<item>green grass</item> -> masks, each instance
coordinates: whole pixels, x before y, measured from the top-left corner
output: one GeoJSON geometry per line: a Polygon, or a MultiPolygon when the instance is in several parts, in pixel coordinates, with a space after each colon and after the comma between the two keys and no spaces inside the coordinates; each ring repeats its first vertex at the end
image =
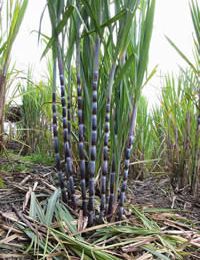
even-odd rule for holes
{"type": "Polygon", "coordinates": [[[46,154],[38,153],[35,153],[21,157],[23,161],[32,162],[30,163],[37,164],[41,164],[43,165],[50,166],[54,164],[54,157],[49,155],[49,156],[46,154]]]}
{"type": "Polygon", "coordinates": [[[39,164],[46,166],[53,166],[54,164],[54,158],[51,156],[46,155],[48,154],[34,153],[29,155],[23,156],[21,156],[17,154],[11,150],[8,150],[6,154],[5,161],[0,166],[0,171],[10,173],[14,172],[25,173],[29,171],[33,168],[34,168],[34,165],[39,164]]]}
{"type": "Polygon", "coordinates": [[[6,185],[3,179],[1,177],[0,180],[0,189],[2,189],[6,188],[6,185]]]}
{"type": "Polygon", "coordinates": [[[26,164],[22,163],[19,163],[10,162],[6,163],[3,163],[5,164],[0,166],[0,171],[8,173],[17,172],[22,173],[26,172],[30,169],[26,164]]]}

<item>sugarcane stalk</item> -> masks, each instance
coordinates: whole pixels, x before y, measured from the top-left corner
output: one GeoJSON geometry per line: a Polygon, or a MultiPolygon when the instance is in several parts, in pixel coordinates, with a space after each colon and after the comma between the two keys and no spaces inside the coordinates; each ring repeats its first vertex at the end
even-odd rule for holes
{"type": "Polygon", "coordinates": [[[54,145],[55,159],[56,165],[55,165],[58,175],[59,185],[61,189],[62,197],[63,201],[66,202],[67,202],[67,198],[65,190],[63,177],[62,175],[60,159],[59,146],[58,137],[57,122],[57,118],[56,99],[56,62],[54,62],[53,73],[54,74],[53,79],[53,85],[52,102],[52,106],[53,120],[53,124],[52,128],[53,132],[54,145]]]}
{"type": "Polygon", "coordinates": [[[64,74],[64,70],[61,53],[60,47],[58,42],[58,61],[59,77],[60,81],[61,97],[62,110],[63,130],[64,147],[65,159],[65,171],[68,181],[68,192],[69,198],[71,201],[73,209],[74,208],[76,208],[75,188],[74,187],[73,169],[73,165],[71,153],[71,148],[68,139],[68,134],[67,117],[67,113],[65,95],[65,89],[64,74]]]}
{"type": "Polygon", "coordinates": [[[113,158],[112,163],[112,167],[110,175],[110,187],[109,191],[110,191],[109,197],[108,208],[108,216],[111,216],[113,212],[113,208],[115,200],[115,188],[114,190],[115,184],[115,177],[116,173],[115,168],[115,162],[113,158]]]}
{"type": "MultiPolygon", "coordinates": [[[[70,83],[67,85],[69,85],[69,89],[67,99],[67,122],[68,136],[68,140],[67,138],[70,148],[71,146],[71,99],[70,94],[71,96],[70,89],[70,83]]],[[[71,80],[71,73],[69,73],[69,80],[71,80]]]]}
{"type": "Polygon", "coordinates": [[[81,181],[81,188],[82,204],[83,216],[86,217],[87,215],[87,208],[86,193],[86,189],[85,170],[86,172],[85,165],[84,145],[84,131],[85,125],[84,127],[83,112],[83,106],[82,89],[81,85],[80,66],[80,26],[78,21],[77,28],[77,32],[76,51],[76,59],[77,79],[77,87],[78,107],[78,114],[79,134],[79,142],[78,146],[80,163],[79,162],[81,181]]]}
{"type": "Polygon", "coordinates": [[[70,149],[71,147],[71,72],[70,65],[72,64],[69,64],[68,67],[68,87],[67,102],[67,140],[69,144],[70,149]]]}
{"type": "MultiPolygon", "coordinates": [[[[107,201],[108,206],[107,209],[107,213],[109,217],[110,219],[110,217],[113,212],[113,208],[115,200],[115,188],[114,190],[115,182],[116,173],[115,168],[115,162],[113,157],[112,162],[112,167],[109,178],[109,185],[107,193],[108,200],[107,201]]],[[[111,75],[112,84],[110,85],[109,92],[110,101],[111,101],[112,89],[114,78],[114,76],[116,68],[116,62],[115,62],[112,67],[110,77],[111,75]]],[[[123,53],[121,56],[120,63],[123,65],[125,62],[126,52],[125,49],[123,53]]],[[[117,141],[117,133],[118,129],[117,124],[115,124],[115,138],[117,141]]],[[[115,116],[117,117],[117,113],[115,116]]]]}
{"type": "Polygon", "coordinates": [[[88,211],[89,209],[88,216],[88,224],[89,226],[93,225],[94,220],[95,216],[94,206],[95,192],[95,180],[96,160],[96,155],[97,135],[97,88],[99,72],[99,60],[100,44],[100,40],[98,35],[95,43],[94,56],[93,81],[92,82],[92,102],[91,129],[91,136],[90,155],[90,159],[88,167],[89,177],[89,192],[88,211]]]}
{"type": "Polygon", "coordinates": [[[112,89],[116,67],[116,62],[112,64],[111,70],[109,76],[109,81],[108,88],[109,92],[106,104],[105,126],[104,129],[104,139],[103,158],[102,172],[101,181],[101,195],[100,214],[100,218],[102,218],[105,216],[106,206],[106,187],[108,172],[108,164],[109,158],[108,151],[108,147],[110,132],[110,111],[111,101],[112,89]]]}
{"type": "Polygon", "coordinates": [[[125,151],[125,157],[124,170],[124,174],[121,188],[119,202],[119,218],[121,219],[124,213],[124,205],[126,197],[127,183],[129,170],[130,158],[132,147],[135,135],[135,127],[136,123],[137,109],[136,104],[134,104],[131,117],[131,123],[130,127],[128,140],[125,151]]]}

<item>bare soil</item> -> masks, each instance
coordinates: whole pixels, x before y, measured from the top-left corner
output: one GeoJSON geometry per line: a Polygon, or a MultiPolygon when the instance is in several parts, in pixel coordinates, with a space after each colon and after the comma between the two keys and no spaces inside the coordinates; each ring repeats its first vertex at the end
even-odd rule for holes
{"type": "Polygon", "coordinates": [[[174,190],[171,185],[170,178],[161,176],[163,177],[152,177],[147,179],[143,181],[131,181],[131,191],[133,199],[132,199],[134,204],[138,204],[144,207],[165,208],[173,209],[177,209],[181,215],[182,215],[193,221],[196,224],[200,226],[200,201],[196,201],[191,194],[189,187],[185,187],[184,189],[180,190],[174,190]]]}
{"type": "MultiPolygon", "coordinates": [[[[141,181],[130,180],[129,187],[128,197],[133,205],[138,205],[145,208],[177,209],[180,214],[192,220],[195,224],[200,225],[200,203],[194,199],[188,187],[180,191],[177,191],[172,188],[169,177],[152,177],[141,181]]],[[[5,212],[12,209],[12,203],[14,203],[17,208],[22,209],[24,197],[29,187],[38,186],[37,189],[41,190],[42,194],[45,196],[50,195],[55,184],[53,179],[56,174],[54,168],[40,165],[33,165],[28,172],[0,172],[0,177],[3,181],[5,185],[6,189],[0,189],[0,209],[5,212]],[[51,184],[53,186],[49,188],[51,184]]],[[[5,163],[5,159],[0,159],[0,163],[5,163]]]]}

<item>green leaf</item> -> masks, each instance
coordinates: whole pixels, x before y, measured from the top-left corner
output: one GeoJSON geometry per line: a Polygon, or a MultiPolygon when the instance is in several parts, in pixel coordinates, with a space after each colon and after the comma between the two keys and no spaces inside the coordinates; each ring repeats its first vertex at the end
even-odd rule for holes
{"type": "Polygon", "coordinates": [[[171,45],[180,55],[185,61],[193,70],[198,76],[199,73],[195,66],[185,55],[175,44],[175,43],[166,36],[166,38],[171,45]]]}
{"type": "MultiPolygon", "coordinates": [[[[54,32],[53,35],[48,42],[46,47],[42,54],[41,58],[43,58],[48,52],[57,41],[59,34],[62,32],[64,28],[67,24],[68,20],[72,15],[75,8],[73,5],[69,5],[63,15],[63,17],[62,19],[54,29],[53,32],[54,32]]],[[[52,19],[50,20],[53,20],[53,16],[52,19]]]]}
{"type": "Polygon", "coordinates": [[[47,208],[46,211],[45,215],[46,219],[45,221],[48,226],[52,224],[53,217],[55,213],[56,205],[57,202],[60,196],[60,190],[56,190],[51,196],[48,200],[47,208]]]}
{"type": "Polygon", "coordinates": [[[6,41],[6,48],[4,49],[3,60],[4,74],[8,73],[7,72],[8,67],[9,63],[9,58],[11,53],[12,47],[18,33],[24,17],[28,2],[28,0],[24,0],[21,4],[19,1],[16,2],[13,13],[12,14],[12,18],[9,29],[8,37],[6,41]]]}
{"type": "Polygon", "coordinates": [[[75,9],[73,5],[69,5],[63,15],[63,17],[61,21],[60,21],[55,29],[56,37],[58,37],[58,35],[62,32],[64,28],[67,24],[68,20],[71,16],[74,10],[75,9]]]}

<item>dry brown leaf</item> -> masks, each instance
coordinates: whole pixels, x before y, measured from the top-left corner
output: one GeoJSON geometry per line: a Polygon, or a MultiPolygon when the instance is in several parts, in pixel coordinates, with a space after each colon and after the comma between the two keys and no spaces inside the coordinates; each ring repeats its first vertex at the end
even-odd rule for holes
{"type": "Polygon", "coordinates": [[[129,260],[133,260],[133,258],[129,255],[125,253],[122,254],[122,255],[124,259],[129,260]]]}
{"type": "Polygon", "coordinates": [[[24,185],[31,177],[31,175],[29,175],[25,177],[19,184],[20,185],[24,185]]]}
{"type": "Polygon", "coordinates": [[[17,234],[13,234],[13,235],[7,237],[1,240],[0,239],[0,244],[10,244],[8,243],[16,239],[17,237],[18,239],[18,235],[17,234]]]}
{"type": "Polygon", "coordinates": [[[8,219],[12,221],[17,222],[19,220],[15,213],[13,212],[8,212],[2,213],[4,212],[0,211],[0,214],[3,218],[8,219]]]}
{"type": "Polygon", "coordinates": [[[9,226],[4,224],[0,224],[1,229],[0,233],[1,231],[4,232],[6,231],[20,234],[23,234],[23,232],[18,229],[14,228],[13,226],[9,226]]]}
{"type": "Polygon", "coordinates": [[[132,252],[136,251],[138,247],[142,246],[143,245],[149,244],[151,242],[156,240],[158,238],[154,237],[149,237],[142,239],[142,240],[132,244],[130,244],[127,246],[122,247],[123,252],[129,253],[132,252]]]}
{"type": "Polygon", "coordinates": [[[0,259],[20,259],[18,258],[22,259],[26,259],[24,257],[26,256],[22,254],[9,254],[5,253],[7,254],[0,254],[0,259]]]}
{"type": "Polygon", "coordinates": [[[151,254],[147,253],[146,253],[141,256],[135,259],[138,260],[153,260],[153,256],[151,254]]]}
{"type": "Polygon", "coordinates": [[[38,182],[35,182],[33,187],[33,191],[34,193],[38,185],[38,182]]]}
{"type": "Polygon", "coordinates": [[[22,210],[23,212],[26,208],[29,202],[31,195],[32,191],[33,191],[31,187],[29,187],[29,189],[25,196],[25,199],[23,203],[23,210],[22,210]]]}
{"type": "Polygon", "coordinates": [[[77,222],[78,226],[78,232],[81,232],[83,229],[83,210],[80,210],[78,220],[78,224],[77,222]]]}
{"type": "Polygon", "coordinates": [[[52,185],[41,179],[42,183],[46,186],[53,191],[56,191],[57,190],[56,187],[55,187],[52,185]]]}
{"type": "Polygon", "coordinates": [[[83,215],[83,211],[81,210],[80,210],[78,219],[77,223],[78,227],[78,232],[81,232],[85,230],[87,226],[88,222],[88,217],[84,217],[83,215]]]}

